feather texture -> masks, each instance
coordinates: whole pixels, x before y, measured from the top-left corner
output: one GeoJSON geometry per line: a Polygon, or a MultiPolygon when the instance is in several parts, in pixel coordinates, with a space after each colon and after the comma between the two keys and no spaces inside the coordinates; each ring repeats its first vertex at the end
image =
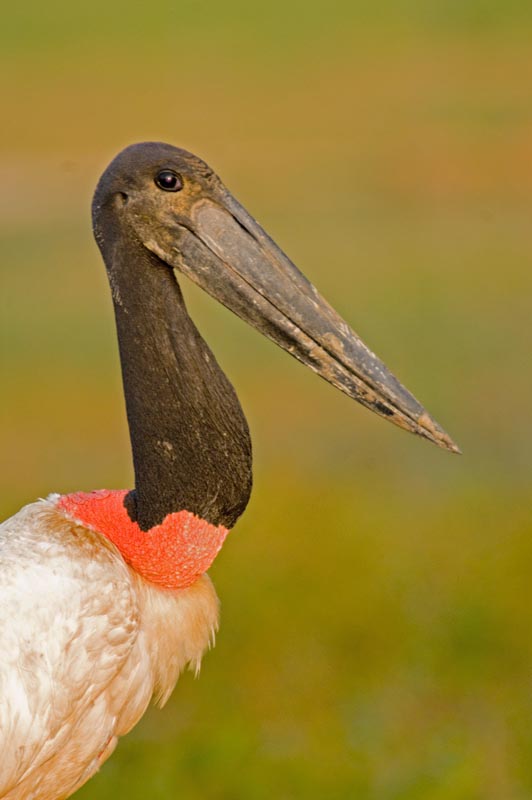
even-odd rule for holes
{"type": "Polygon", "coordinates": [[[188,665],[197,671],[202,655],[212,641],[218,624],[218,600],[209,578],[205,575],[185,590],[163,590],[143,581],[126,564],[114,546],[106,538],[67,519],[56,507],[58,495],[28,505],[0,526],[0,754],[0,797],[4,800],[60,800],[69,796],[87,780],[111,754],[119,737],[129,731],[141,717],[152,698],[161,705],[168,699],[181,670],[188,665]]]}

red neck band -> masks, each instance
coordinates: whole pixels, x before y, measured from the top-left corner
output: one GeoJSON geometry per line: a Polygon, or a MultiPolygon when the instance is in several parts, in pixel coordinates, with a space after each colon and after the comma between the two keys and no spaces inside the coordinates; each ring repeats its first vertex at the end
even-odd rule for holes
{"type": "Polygon", "coordinates": [[[56,505],[67,517],[89,529],[101,533],[115,545],[127,563],[146,580],[168,589],[184,588],[191,585],[209,568],[222,546],[229,531],[222,526],[215,526],[185,510],[168,514],[160,525],[156,525],[147,531],[142,531],[136,522],[132,522],[124,505],[124,499],[128,492],[124,490],[101,490],[88,493],[80,492],[61,496],[56,505]]]}

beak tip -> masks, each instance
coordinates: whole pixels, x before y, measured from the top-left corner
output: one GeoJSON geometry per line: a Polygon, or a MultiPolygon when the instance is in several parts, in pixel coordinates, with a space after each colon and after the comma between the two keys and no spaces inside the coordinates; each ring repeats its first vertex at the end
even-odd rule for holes
{"type": "Polygon", "coordinates": [[[442,442],[442,447],[443,447],[452,453],[459,455],[462,455],[462,451],[460,448],[450,437],[446,436],[445,443],[442,442]]]}
{"type": "Polygon", "coordinates": [[[455,442],[450,437],[426,411],[417,421],[419,425],[423,430],[428,438],[436,445],[453,453],[458,454],[462,454],[461,450],[455,442]]]}

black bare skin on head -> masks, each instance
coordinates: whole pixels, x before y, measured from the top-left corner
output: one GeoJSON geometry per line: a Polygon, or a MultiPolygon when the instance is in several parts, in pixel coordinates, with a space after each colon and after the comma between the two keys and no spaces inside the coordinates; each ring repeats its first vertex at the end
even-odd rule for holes
{"type": "Polygon", "coordinates": [[[128,148],[113,161],[100,180],[93,202],[93,229],[105,262],[112,290],[135,475],[135,490],[125,498],[129,517],[145,531],[162,522],[171,511],[187,510],[216,525],[232,527],[247,505],[252,484],[250,436],[247,423],[233,388],[187,313],[181,291],[171,267],[145,247],[138,234],[139,226],[158,228],[167,224],[168,200],[180,180],[206,192],[218,179],[200,159],[168,145],[149,143],[128,148]],[[170,175],[163,172],[178,175],[176,184],[170,175]]]}

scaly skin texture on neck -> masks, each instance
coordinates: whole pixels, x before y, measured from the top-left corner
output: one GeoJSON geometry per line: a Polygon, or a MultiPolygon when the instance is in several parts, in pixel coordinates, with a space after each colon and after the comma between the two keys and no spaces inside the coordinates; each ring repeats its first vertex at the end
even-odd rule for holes
{"type": "Polygon", "coordinates": [[[234,390],[187,313],[180,288],[171,268],[146,249],[119,215],[116,198],[100,207],[96,197],[94,214],[96,236],[106,264],[113,297],[135,474],[135,490],[124,499],[130,519],[145,531],[161,524],[167,515],[180,511],[187,511],[216,526],[231,528],[246,506],[251,489],[251,446],[248,426],[234,390]]]}
{"type": "Polygon", "coordinates": [[[143,578],[166,589],[182,589],[192,585],[208,569],[221,548],[229,531],[222,526],[214,526],[187,511],[174,512],[166,516],[162,523],[144,532],[137,523],[131,521],[124,504],[127,491],[100,490],[87,493],[82,492],[61,496],[56,506],[71,519],[94,531],[101,533],[117,547],[125,561],[143,578]]]}

